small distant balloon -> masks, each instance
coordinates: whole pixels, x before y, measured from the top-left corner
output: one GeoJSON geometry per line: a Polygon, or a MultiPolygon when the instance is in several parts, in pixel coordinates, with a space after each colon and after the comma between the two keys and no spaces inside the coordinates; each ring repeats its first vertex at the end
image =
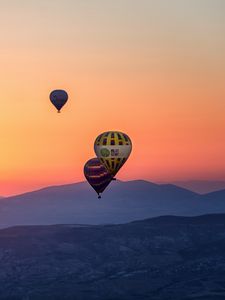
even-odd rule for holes
{"type": "Polygon", "coordinates": [[[94,148],[96,155],[112,176],[115,176],[120,169],[126,162],[132,150],[132,144],[131,140],[127,134],[117,131],[109,131],[101,134],[97,137],[94,144],[94,148]]]}
{"type": "Polygon", "coordinates": [[[98,194],[98,198],[101,198],[100,194],[104,191],[111,181],[112,180],[112,176],[111,175],[105,167],[100,161],[98,158],[93,158],[89,160],[85,163],[84,170],[84,174],[87,180],[92,187],[96,192],[98,194]]]}
{"type": "Polygon", "coordinates": [[[60,112],[60,111],[67,101],[68,99],[68,95],[66,91],[62,90],[53,90],[50,94],[50,99],[51,103],[55,106],[58,112],[59,114],[60,112]]]}

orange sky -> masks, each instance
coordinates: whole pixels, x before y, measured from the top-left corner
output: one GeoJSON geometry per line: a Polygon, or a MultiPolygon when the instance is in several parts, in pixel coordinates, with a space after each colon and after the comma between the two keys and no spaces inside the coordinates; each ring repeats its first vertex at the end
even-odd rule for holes
{"type": "Polygon", "coordinates": [[[0,62],[0,81],[1,95],[0,130],[1,153],[0,160],[0,195],[14,194],[48,185],[83,181],[83,165],[89,158],[94,157],[93,142],[98,134],[107,130],[119,130],[127,133],[133,141],[133,151],[127,163],[119,173],[118,178],[123,180],[140,178],[155,181],[165,181],[195,179],[216,179],[225,180],[225,84],[225,4],[222,0],[188,1],[184,0],[158,1],[149,0],[135,1],[126,0],[110,1],[97,0],[89,1],[38,1],[18,0],[13,3],[7,2],[3,5],[0,14],[1,51],[0,62]],[[61,115],[57,114],[48,97],[51,89],[65,89],[69,95],[69,101],[63,109],[61,115]]]}

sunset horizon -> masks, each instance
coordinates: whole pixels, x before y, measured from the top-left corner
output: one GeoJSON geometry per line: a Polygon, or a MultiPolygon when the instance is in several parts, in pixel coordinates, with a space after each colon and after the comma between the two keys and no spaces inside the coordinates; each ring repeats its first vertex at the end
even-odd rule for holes
{"type": "Polygon", "coordinates": [[[88,5],[80,1],[67,1],[67,6],[56,0],[52,6],[51,1],[31,1],[28,6],[25,0],[18,5],[3,4],[1,13],[2,34],[4,41],[0,61],[2,66],[0,74],[1,78],[2,105],[0,114],[1,138],[1,156],[0,195],[10,195],[32,190],[44,186],[74,182],[84,180],[83,167],[86,161],[95,155],[93,148],[94,140],[100,133],[110,130],[119,130],[128,134],[133,141],[133,151],[127,162],[117,175],[123,180],[136,179],[145,179],[153,182],[197,179],[206,180],[225,180],[225,141],[223,137],[225,129],[224,106],[225,91],[224,86],[224,40],[225,26],[223,16],[224,3],[217,0],[213,6],[211,1],[182,1],[174,0],[169,3],[142,0],[140,4],[123,0],[118,4],[107,1],[94,1],[88,5]],[[55,89],[63,89],[67,91],[69,98],[61,113],[57,114],[49,99],[49,93],[55,89]]]}
{"type": "Polygon", "coordinates": [[[0,58],[0,83],[1,99],[0,122],[0,299],[37,300],[176,300],[225,299],[225,43],[225,0],[15,0],[1,1],[0,20],[1,53],[0,58]]]}

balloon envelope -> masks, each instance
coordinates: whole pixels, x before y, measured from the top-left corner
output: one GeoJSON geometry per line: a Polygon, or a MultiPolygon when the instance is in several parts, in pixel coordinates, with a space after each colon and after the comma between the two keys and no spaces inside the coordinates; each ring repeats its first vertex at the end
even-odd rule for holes
{"type": "Polygon", "coordinates": [[[84,168],[84,174],[86,178],[89,183],[97,193],[98,195],[104,191],[107,186],[108,186],[112,179],[112,176],[100,161],[98,158],[93,158],[89,160],[88,160],[85,165],[84,168]]]}
{"type": "Polygon", "coordinates": [[[50,100],[54,106],[55,106],[58,111],[59,113],[61,109],[64,106],[68,99],[68,95],[66,91],[62,90],[55,90],[51,92],[50,96],[50,100]]]}
{"type": "Polygon", "coordinates": [[[94,145],[94,149],[97,156],[111,174],[114,176],[124,164],[128,158],[132,150],[132,143],[129,137],[124,133],[116,131],[110,131],[100,134],[96,139],[94,145]]]}

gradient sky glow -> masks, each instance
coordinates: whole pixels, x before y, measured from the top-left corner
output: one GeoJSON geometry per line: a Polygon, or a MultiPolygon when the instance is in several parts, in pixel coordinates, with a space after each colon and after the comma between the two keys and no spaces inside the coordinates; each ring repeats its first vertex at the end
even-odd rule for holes
{"type": "Polygon", "coordinates": [[[165,181],[195,179],[216,179],[225,180],[225,6],[224,0],[114,0],[15,0],[1,2],[0,21],[0,37],[1,41],[0,72],[1,105],[0,118],[0,195],[9,195],[38,188],[42,186],[74,182],[83,180],[83,165],[89,158],[94,157],[93,142],[98,134],[107,130],[118,130],[126,132],[133,141],[133,152],[127,163],[117,176],[123,180],[140,178],[155,181],[165,181]],[[69,101],[59,116],[48,99],[50,91],[59,87],[68,91],[69,101]]]}

